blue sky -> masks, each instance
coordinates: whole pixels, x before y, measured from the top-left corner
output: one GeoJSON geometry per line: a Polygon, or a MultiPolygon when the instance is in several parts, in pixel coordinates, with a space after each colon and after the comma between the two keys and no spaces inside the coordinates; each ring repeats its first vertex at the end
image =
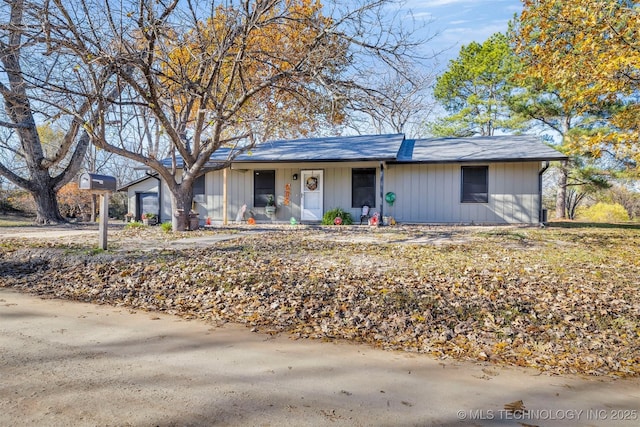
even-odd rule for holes
{"type": "Polygon", "coordinates": [[[466,45],[473,41],[482,42],[495,32],[505,32],[511,19],[522,11],[522,0],[407,0],[403,9],[411,10],[418,26],[425,24],[424,32],[430,34],[439,33],[425,48],[432,50],[438,50],[448,48],[449,50],[440,56],[441,67],[446,65],[450,59],[456,58],[462,45],[466,45]]]}

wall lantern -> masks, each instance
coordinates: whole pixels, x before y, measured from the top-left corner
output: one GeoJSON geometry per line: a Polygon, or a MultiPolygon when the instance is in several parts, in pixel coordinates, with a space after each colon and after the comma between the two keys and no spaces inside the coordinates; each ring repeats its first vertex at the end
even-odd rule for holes
{"type": "Polygon", "coordinates": [[[298,180],[298,174],[296,173],[294,173],[292,177],[292,179],[295,180],[293,181],[298,180]]]}

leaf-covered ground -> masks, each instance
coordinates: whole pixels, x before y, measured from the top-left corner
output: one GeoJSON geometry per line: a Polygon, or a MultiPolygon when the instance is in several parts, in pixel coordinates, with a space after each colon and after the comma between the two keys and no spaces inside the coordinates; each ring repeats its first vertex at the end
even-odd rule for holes
{"type": "Polygon", "coordinates": [[[238,237],[203,247],[182,250],[166,248],[158,242],[169,239],[156,229],[118,231],[113,244],[120,248],[103,252],[88,249],[96,242],[54,243],[50,241],[5,240],[0,247],[0,284],[54,297],[161,311],[219,322],[242,322],[262,332],[291,334],[294,338],[346,339],[382,347],[430,354],[438,357],[467,359],[538,368],[547,372],[619,376],[640,376],[640,233],[639,229],[472,227],[389,227],[374,229],[367,227],[277,227],[246,235],[247,229],[202,231],[184,236],[206,236],[218,233],[236,233],[238,237]]]}

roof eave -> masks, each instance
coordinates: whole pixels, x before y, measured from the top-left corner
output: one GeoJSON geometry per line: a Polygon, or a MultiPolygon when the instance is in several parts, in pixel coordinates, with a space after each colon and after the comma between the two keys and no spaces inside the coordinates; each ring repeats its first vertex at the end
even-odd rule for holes
{"type": "Polygon", "coordinates": [[[231,163],[285,163],[289,164],[296,163],[338,163],[361,162],[391,162],[397,159],[394,157],[390,157],[388,158],[360,158],[338,159],[293,159],[289,160],[275,159],[251,159],[235,160],[231,163]]]}
{"type": "Polygon", "coordinates": [[[555,157],[551,158],[547,157],[523,158],[494,158],[472,159],[453,159],[431,160],[398,160],[387,162],[390,164],[443,164],[466,163],[505,163],[528,162],[557,161],[569,160],[565,155],[564,157],[555,157]]]}

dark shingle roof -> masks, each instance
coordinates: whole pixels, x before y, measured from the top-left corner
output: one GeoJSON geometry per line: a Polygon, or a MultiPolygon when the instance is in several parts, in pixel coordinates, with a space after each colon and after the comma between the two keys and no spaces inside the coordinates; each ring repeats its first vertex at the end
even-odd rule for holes
{"type": "Polygon", "coordinates": [[[254,149],[249,153],[242,154],[235,159],[236,162],[292,162],[349,161],[394,160],[404,140],[404,134],[389,134],[384,135],[347,136],[335,137],[309,138],[290,140],[280,140],[265,142],[254,149]]]}
{"type": "Polygon", "coordinates": [[[543,143],[540,138],[532,136],[509,136],[502,136],[457,138],[438,138],[411,140],[405,140],[398,154],[397,163],[448,163],[500,161],[530,161],[563,160],[568,157],[543,143]]]}
{"type": "MultiPolygon", "coordinates": [[[[503,136],[456,138],[437,138],[410,140],[405,140],[403,134],[389,134],[310,138],[268,141],[259,145],[253,149],[236,157],[233,163],[262,162],[282,162],[286,163],[305,162],[386,161],[392,163],[451,163],[501,161],[539,161],[568,159],[565,155],[543,143],[540,138],[533,136],[503,136]]],[[[232,151],[228,148],[220,148],[211,157],[206,167],[214,167],[227,161],[232,151]]],[[[170,167],[171,159],[164,159],[163,164],[170,167]]],[[[182,159],[178,158],[178,167],[182,167],[182,159]]]]}

